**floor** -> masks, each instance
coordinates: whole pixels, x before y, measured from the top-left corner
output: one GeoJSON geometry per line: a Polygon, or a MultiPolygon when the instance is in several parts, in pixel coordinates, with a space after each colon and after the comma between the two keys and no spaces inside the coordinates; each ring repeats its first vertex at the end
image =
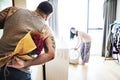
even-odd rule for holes
{"type": "Polygon", "coordinates": [[[84,65],[74,65],[70,64],[69,69],[69,71],[68,80],[120,80],[120,64],[115,60],[105,60],[105,59],[104,57],[96,56],[91,56],[90,59],[89,63],[88,63],[84,65]]]}

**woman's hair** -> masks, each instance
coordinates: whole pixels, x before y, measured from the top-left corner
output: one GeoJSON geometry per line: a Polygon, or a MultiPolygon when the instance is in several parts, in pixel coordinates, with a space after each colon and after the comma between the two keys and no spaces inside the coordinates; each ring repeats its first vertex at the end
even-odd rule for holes
{"type": "Polygon", "coordinates": [[[40,3],[37,8],[38,11],[42,11],[44,13],[48,15],[53,12],[53,7],[51,3],[47,1],[44,1],[40,3]]]}
{"type": "Polygon", "coordinates": [[[76,30],[74,29],[76,28],[72,27],[70,29],[70,39],[74,39],[74,36],[77,34],[72,33],[72,30],[76,30]]]}

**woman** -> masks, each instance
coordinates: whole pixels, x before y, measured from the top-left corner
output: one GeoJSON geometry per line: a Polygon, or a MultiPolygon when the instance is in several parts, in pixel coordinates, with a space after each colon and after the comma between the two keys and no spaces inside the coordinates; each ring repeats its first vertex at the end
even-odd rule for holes
{"type": "Polygon", "coordinates": [[[70,29],[70,39],[74,39],[75,35],[77,39],[78,37],[78,42],[75,48],[73,49],[78,50],[80,47],[80,50],[82,62],[81,64],[84,65],[86,63],[88,63],[90,54],[91,40],[91,38],[88,34],[77,30],[73,27],[70,29]]]}

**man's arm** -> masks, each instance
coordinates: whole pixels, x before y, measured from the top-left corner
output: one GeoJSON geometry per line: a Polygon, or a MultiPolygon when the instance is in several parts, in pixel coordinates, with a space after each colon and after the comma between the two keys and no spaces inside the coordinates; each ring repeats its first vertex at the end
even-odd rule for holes
{"type": "Polygon", "coordinates": [[[36,65],[45,63],[53,59],[54,59],[55,53],[55,42],[53,37],[51,36],[52,37],[48,37],[45,41],[47,49],[48,50],[44,51],[46,52],[40,55],[36,58],[30,61],[25,62],[25,66],[24,64],[25,67],[28,66],[36,65]]]}
{"type": "Polygon", "coordinates": [[[9,7],[5,9],[0,12],[0,29],[3,29],[5,21],[5,20],[15,12],[16,12],[17,8],[15,7],[9,7]]]}
{"type": "Polygon", "coordinates": [[[2,29],[4,25],[5,20],[9,11],[9,8],[7,8],[5,9],[0,12],[0,29],[2,29]]]}
{"type": "Polygon", "coordinates": [[[47,50],[44,51],[46,52],[42,54],[37,56],[37,57],[33,59],[28,61],[24,61],[16,57],[14,57],[14,59],[12,60],[14,60],[12,64],[6,65],[9,67],[19,68],[28,67],[30,66],[43,64],[53,59],[54,59],[55,55],[55,41],[53,37],[53,36],[46,38],[45,42],[47,50]]]}

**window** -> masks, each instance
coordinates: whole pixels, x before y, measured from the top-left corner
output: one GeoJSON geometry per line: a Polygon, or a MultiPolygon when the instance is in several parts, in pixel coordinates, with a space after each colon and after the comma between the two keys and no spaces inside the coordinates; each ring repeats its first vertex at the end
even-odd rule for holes
{"type": "MultiPolygon", "coordinates": [[[[100,55],[101,50],[102,46],[103,27],[103,4],[104,0],[59,0],[58,3],[58,25],[60,32],[59,30],[60,39],[58,40],[67,41],[64,43],[62,43],[68,45],[70,48],[70,46],[73,47],[76,45],[71,45],[71,42],[69,38],[70,34],[70,29],[71,27],[75,27],[79,30],[87,33],[91,35],[92,39],[91,54],[96,54],[100,55]],[[97,36],[95,35],[96,33],[97,35],[97,36]],[[99,36],[99,40],[98,38],[99,36]]],[[[75,40],[74,43],[76,42],[75,40]]]]}
{"type": "Polygon", "coordinates": [[[86,17],[87,13],[87,0],[81,0],[83,2],[80,2],[80,0],[60,0],[58,2],[58,14],[59,28],[61,32],[60,31],[60,36],[63,37],[68,37],[69,39],[69,31],[71,27],[78,27],[76,28],[81,29],[86,32],[87,28],[86,29],[87,23],[87,15],[86,17]]]}
{"type": "Polygon", "coordinates": [[[12,0],[0,0],[0,10],[4,10],[2,9],[12,6],[12,0]]]}

